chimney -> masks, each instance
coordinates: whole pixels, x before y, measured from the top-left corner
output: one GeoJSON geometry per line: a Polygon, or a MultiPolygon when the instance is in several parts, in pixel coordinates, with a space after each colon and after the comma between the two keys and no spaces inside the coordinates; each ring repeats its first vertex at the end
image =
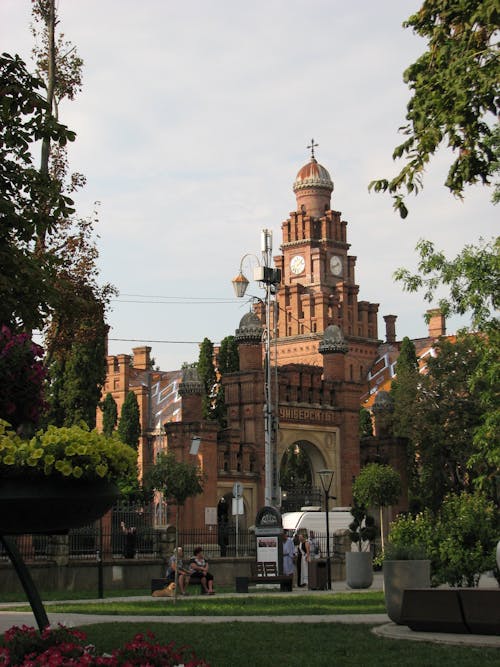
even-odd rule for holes
{"type": "Polygon", "coordinates": [[[150,357],[151,347],[146,346],[140,347],[133,348],[133,367],[138,370],[149,370],[151,365],[150,361],[150,357]]]}
{"type": "Polygon", "coordinates": [[[446,334],[446,327],[445,318],[440,309],[431,309],[427,311],[428,321],[428,336],[431,338],[438,338],[446,334]]]}
{"type": "Polygon", "coordinates": [[[387,315],[383,318],[386,325],[386,343],[396,343],[396,330],[395,325],[397,316],[393,315],[387,315]]]}

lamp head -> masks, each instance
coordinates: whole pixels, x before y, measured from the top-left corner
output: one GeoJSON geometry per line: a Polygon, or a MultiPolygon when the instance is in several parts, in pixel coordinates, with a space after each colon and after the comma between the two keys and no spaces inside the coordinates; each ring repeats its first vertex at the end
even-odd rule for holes
{"type": "Polygon", "coordinates": [[[325,493],[329,492],[332,484],[334,475],[334,471],[330,469],[325,469],[317,471],[319,475],[322,487],[325,493]]]}
{"type": "Polygon", "coordinates": [[[241,270],[240,272],[232,281],[232,282],[236,297],[240,298],[244,296],[249,283],[248,279],[242,274],[241,270]]]}

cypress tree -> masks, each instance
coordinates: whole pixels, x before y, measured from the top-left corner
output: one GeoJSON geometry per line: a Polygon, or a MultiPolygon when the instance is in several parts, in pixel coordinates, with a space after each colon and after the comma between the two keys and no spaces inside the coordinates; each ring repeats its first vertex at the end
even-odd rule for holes
{"type": "Polygon", "coordinates": [[[116,426],[118,418],[117,406],[115,401],[111,393],[107,393],[102,405],[103,417],[103,431],[105,435],[109,437],[113,432],[116,426]]]}
{"type": "Polygon", "coordinates": [[[139,408],[135,392],[129,391],[123,404],[121,411],[118,427],[118,436],[123,442],[137,449],[138,449],[139,439],[141,432],[139,408]]]}

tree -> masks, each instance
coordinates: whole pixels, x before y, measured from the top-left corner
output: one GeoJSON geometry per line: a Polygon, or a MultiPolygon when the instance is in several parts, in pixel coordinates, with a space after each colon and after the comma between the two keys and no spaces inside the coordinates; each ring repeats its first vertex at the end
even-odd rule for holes
{"type": "Polygon", "coordinates": [[[0,151],[0,211],[2,218],[0,233],[0,321],[14,329],[30,331],[42,327],[50,311],[54,295],[53,278],[57,259],[52,253],[34,253],[36,239],[41,228],[52,230],[60,217],[70,215],[73,210],[73,201],[62,191],[60,182],[49,174],[42,174],[35,168],[32,152],[35,142],[47,136],[54,144],[63,145],[75,139],[75,134],[47,114],[48,104],[40,92],[43,88],[43,81],[29,73],[24,62],[17,56],[2,54],[0,58],[0,151]]]}
{"type": "Polygon", "coordinates": [[[361,438],[366,437],[373,437],[373,428],[372,417],[370,411],[365,409],[361,407],[359,415],[359,435],[361,438]]]}
{"type": "Polygon", "coordinates": [[[417,478],[416,484],[422,505],[436,512],[447,494],[472,491],[475,472],[468,464],[474,449],[473,441],[475,431],[482,422],[483,410],[478,392],[471,391],[471,378],[475,372],[478,362],[474,336],[469,334],[458,335],[456,343],[443,338],[436,345],[436,354],[428,358],[426,375],[422,376],[413,414],[412,432],[416,456],[417,478]]]}
{"type": "Polygon", "coordinates": [[[311,487],[312,482],[311,467],[309,457],[300,444],[296,443],[295,445],[290,445],[286,450],[283,456],[280,473],[280,483],[283,488],[288,490],[299,487],[303,487],[307,488],[311,487]]]}
{"type": "Polygon", "coordinates": [[[214,349],[213,344],[206,336],[201,343],[198,364],[198,374],[203,386],[202,411],[204,419],[214,419],[214,405],[216,378],[216,372],[214,364],[214,349]]]}
{"type": "Polygon", "coordinates": [[[385,545],[383,515],[383,508],[394,504],[398,501],[401,494],[401,480],[399,474],[391,466],[374,463],[370,463],[361,470],[353,485],[353,496],[357,505],[379,508],[380,516],[381,542],[383,552],[385,545]]]}
{"type": "Polygon", "coordinates": [[[412,423],[411,418],[415,407],[416,397],[420,376],[417,356],[414,343],[407,337],[404,337],[401,346],[396,366],[396,376],[391,385],[391,394],[394,403],[393,422],[393,432],[395,436],[411,439],[412,435],[412,423]]]}
{"type": "Polygon", "coordinates": [[[198,495],[203,492],[203,479],[198,466],[177,460],[172,452],[160,452],[157,456],[154,464],[147,474],[145,482],[146,486],[162,493],[166,500],[175,502],[176,508],[176,515],[175,522],[176,530],[175,553],[178,554],[178,540],[179,506],[183,505],[188,498],[198,495]]]}
{"type": "MultiPolygon", "coordinates": [[[[52,281],[53,293],[50,315],[45,328],[46,362],[50,377],[50,419],[57,423],[71,424],[83,419],[92,427],[95,423],[95,414],[105,376],[106,337],[108,329],[104,319],[110,298],[117,291],[110,285],[98,286],[97,249],[94,232],[97,215],[96,211],[87,218],[79,218],[74,215],[60,215],[53,227],[42,226],[37,230],[34,257],[49,253],[56,261],[52,281]]],[[[35,38],[34,55],[39,76],[45,80],[48,106],[45,114],[58,120],[60,104],[64,99],[73,100],[82,87],[82,74],[83,62],[73,45],[55,32],[59,22],[54,0],[34,0],[32,7],[34,20],[32,31],[35,38]]],[[[85,184],[85,178],[79,173],[69,174],[66,148],[55,145],[48,137],[41,143],[40,174],[48,175],[59,183],[62,192],[70,196],[85,184]]]]}
{"type": "Polygon", "coordinates": [[[500,237],[489,241],[480,240],[479,245],[467,245],[454,259],[448,260],[442,251],[436,251],[433,242],[422,240],[418,243],[416,248],[420,256],[417,273],[413,274],[405,268],[399,268],[394,275],[395,279],[403,284],[403,290],[410,292],[424,291],[424,299],[433,304],[438,289],[444,285],[448,289],[449,295],[439,299],[438,304],[443,316],[471,314],[472,328],[483,330],[490,324],[498,321],[494,316],[500,305],[500,237]]]}
{"type": "Polygon", "coordinates": [[[221,375],[239,371],[239,359],[238,346],[235,337],[231,335],[222,339],[220,346],[218,358],[218,370],[221,375]]]}
{"type": "Polygon", "coordinates": [[[393,150],[393,159],[406,158],[406,164],[394,178],[371,181],[369,188],[377,191],[388,191],[393,197],[395,208],[404,219],[408,212],[404,199],[405,194],[417,194],[423,186],[423,176],[425,168],[440,146],[449,146],[454,153],[445,184],[452,194],[462,197],[465,186],[479,181],[488,185],[498,162],[498,152],[491,139],[498,126],[491,127],[498,117],[500,93],[498,57],[498,29],[500,14],[496,0],[471,0],[459,3],[455,0],[425,0],[419,10],[402,25],[427,40],[427,50],[404,73],[404,79],[413,94],[407,106],[406,123],[401,129],[407,139],[393,150]]]}
{"type": "Polygon", "coordinates": [[[103,422],[103,432],[106,436],[110,437],[114,430],[116,426],[118,418],[117,407],[116,403],[112,395],[108,392],[105,397],[104,401],[102,402],[103,422]]]}
{"type": "Polygon", "coordinates": [[[119,438],[125,443],[133,447],[137,450],[141,433],[140,417],[139,408],[135,392],[129,391],[122,406],[120,417],[117,430],[119,438]]]}

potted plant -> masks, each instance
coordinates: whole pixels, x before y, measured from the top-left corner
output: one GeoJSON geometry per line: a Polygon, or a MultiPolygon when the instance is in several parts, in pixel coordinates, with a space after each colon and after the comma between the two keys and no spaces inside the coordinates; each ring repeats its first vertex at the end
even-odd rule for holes
{"type": "Polygon", "coordinates": [[[349,527],[349,535],[352,546],[351,551],[346,553],[346,582],[349,587],[355,589],[366,588],[370,587],[373,581],[373,568],[371,548],[371,543],[375,538],[377,533],[374,518],[366,513],[366,508],[362,505],[355,503],[351,510],[353,520],[349,527]]]}
{"type": "Polygon", "coordinates": [[[136,471],[137,452],[114,436],[109,438],[94,430],[90,431],[85,425],[59,428],[51,426],[46,431],[39,431],[31,438],[27,440],[21,438],[6,421],[0,419],[0,535],[59,532],[90,523],[104,514],[118,497],[119,493],[116,483],[136,471]]]}
{"type": "Polygon", "coordinates": [[[426,533],[430,524],[427,518],[422,515],[416,517],[406,516],[400,516],[391,524],[388,542],[382,555],[384,594],[387,614],[392,621],[398,624],[402,624],[402,605],[404,589],[429,588],[431,584],[431,562],[429,558],[426,533]]]}

